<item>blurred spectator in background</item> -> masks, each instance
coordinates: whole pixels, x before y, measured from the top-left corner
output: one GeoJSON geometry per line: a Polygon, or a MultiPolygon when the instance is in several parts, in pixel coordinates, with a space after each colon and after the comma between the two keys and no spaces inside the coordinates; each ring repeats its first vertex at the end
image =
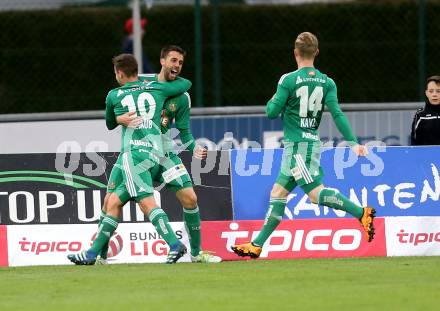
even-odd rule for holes
{"type": "MultiPolygon", "coordinates": [[[[124,30],[127,35],[124,39],[122,46],[122,51],[123,53],[134,54],[133,37],[133,19],[131,18],[125,22],[124,30]]],[[[143,73],[153,73],[155,72],[151,65],[150,64],[144,52],[142,54],[142,65],[143,63],[142,69],[143,73]]],[[[141,36],[143,37],[145,34],[145,28],[149,21],[145,18],[141,18],[141,36]]]]}
{"type": "Polygon", "coordinates": [[[425,93],[426,97],[425,102],[425,107],[419,109],[416,113],[412,124],[411,139],[411,145],[440,145],[440,76],[436,75],[428,78],[427,80],[425,93]]]}

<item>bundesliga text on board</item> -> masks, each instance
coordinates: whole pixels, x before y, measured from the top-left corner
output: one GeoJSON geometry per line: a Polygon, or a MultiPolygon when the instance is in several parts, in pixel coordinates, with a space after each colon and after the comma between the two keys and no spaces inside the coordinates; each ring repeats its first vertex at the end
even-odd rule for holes
{"type": "MultiPolygon", "coordinates": [[[[293,258],[337,257],[390,256],[411,256],[440,255],[440,217],[387,217],[375,219],[376,234],[373,243],[366,242],[359,224],[355,219],[346,219],[284,220],[265,244],[260,259],[293,258]]],[[[55,265],[71,264],[66,260],[66,254],[89,248],[98,227],[94,224],[81,224],[79,225],[20,225],[0,226],[0,266],[55,265]]],[[[109,263],[160,263],[165,261],[168,248],[166,244],[158,235],[151,224],[122,223],[111,240],[109,251],[109,263]]],[[[231,245],[251,240],[257,235],[264,221],[204,221],[202,225],[203,236],[202,248],[214,251],[225,260],[242,260],[229,250],[231,245]]],[[[189,248],[189,243],[183,223],[175,222],[172,226],[178,237],[189,248]]],[[[187,255],[179,262],[189,262],[189,256],[187,255]]]]}
{"type": "MultiPolygon", "coordinates": [[[[0,226],[0,234],[4,228],[8,230],[7,252],[1,252],[0,254],[8,254],[8,258],[4,259],[0,255],[0,265],[18,266],[41,265],[63,265],[70,264],[66,257],[70,253],[76,253],[89,248],[96,234],[97,224],[78,224],[74,225],[18,225],[0,226]]],[[[110,241],[108,257],[110,263],[158,263],[165,262],[168,251],[168,246],[160,237],[155,230],[154,226],[149,223],[121,223],[110,241]]],[[[183,223],[175,222],[171,224],[178,238],[189,248],[189,243],[183,223]]],[[[190,262],[189,255],[185,255],[179,262],[190,262]]],[[[3,243],[0,239],[0,252],[3,243]]]]}

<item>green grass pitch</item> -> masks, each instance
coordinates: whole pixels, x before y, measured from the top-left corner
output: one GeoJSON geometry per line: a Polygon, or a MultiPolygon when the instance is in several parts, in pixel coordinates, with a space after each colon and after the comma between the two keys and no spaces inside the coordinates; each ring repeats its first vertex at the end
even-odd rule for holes
{"type": "Polygon", "coordinates": [[[156,264],[137,264],[96,266],[56,266],[34,267],[0,268],[0,311],[38,310],[53,311],[72,310],[201,310],[205,311],[220,310],[421,310],[440,310],[440,259],[436,257],[400,257],[396,258],[369,258],[317,259],[227,262],[219,264],[200,264],[182,263],[174,265],[156,264]]]}

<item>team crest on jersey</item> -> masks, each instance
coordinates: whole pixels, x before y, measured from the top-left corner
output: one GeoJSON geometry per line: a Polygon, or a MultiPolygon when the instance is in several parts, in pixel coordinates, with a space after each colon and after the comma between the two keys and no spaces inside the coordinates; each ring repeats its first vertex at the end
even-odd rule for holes
{"type": "Polygon", "coordinates": [[[161,122],[162,126],[166,127],[168,125],[169,119],[168,117],[164,116],[163,115],[161,122]]]}
{"type": "Polygon", "coordinates": [[[170,103],[169,108],[170,111],[175,112],[176,110],[176,104],[177,103],[174,102],[170,103]]]}

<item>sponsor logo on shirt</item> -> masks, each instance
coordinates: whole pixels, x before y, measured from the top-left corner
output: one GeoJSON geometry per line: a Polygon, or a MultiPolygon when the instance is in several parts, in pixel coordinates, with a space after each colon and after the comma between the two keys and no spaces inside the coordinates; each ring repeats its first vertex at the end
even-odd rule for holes
{"type": "Polygon", "coordinates": [[[311,82],[326,83],[326,81],[325,79],[317,78],[302,78],[299,76],[297,76],[296,84],[298,84],[306,82],[311,82]]]}
{"type": "Polygon", "coordinates": [[[308,139],[319,140],[319,136],[314,134],[308,133],[303,132],[302,134],[302,138],[308,139]]]}
{"type": "Polygon", "coordinates": [[[149,84],[153,84],[151,80],[148,84],[144,85],[140,85],[136,87],[134,87],[127,89],[119,89],[117,93],[117,97],[126,93],[127,93],[144,90],[149,90],[155,88],[149,84]]]}
{"type": "Polygon", "coordinates": [[[138,140],[132,140],[134,139],[130,140],[130,145],[139,146],[149,147],[152,148],[153,146],[150,142],[146,141],[138,140]]]}

